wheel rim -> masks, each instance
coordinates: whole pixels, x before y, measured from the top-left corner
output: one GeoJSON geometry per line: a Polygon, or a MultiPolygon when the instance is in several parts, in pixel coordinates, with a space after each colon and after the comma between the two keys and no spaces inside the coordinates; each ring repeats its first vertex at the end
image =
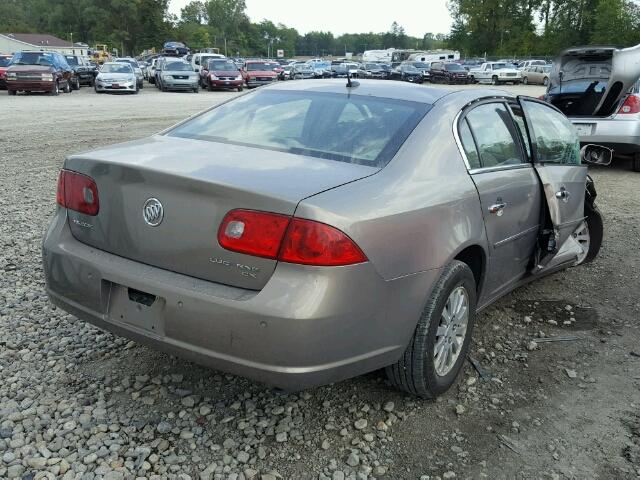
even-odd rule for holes
{"type": "Polygon", "coordinates": [[[583,221],[581,225],[578,228],[573,234],[574,239],[579,243],[582,249],[581,253],[578,255],[576,264],[582,263],[586,258],[588,254],[590,246],[590,235],[588,225],[586,221],[583,221]]]}
{"type": "Polygon", "coordinates": [[[437,330],[433,356],[436,374],[439,376],[445,376],[450,372],[457,361],[463,347],[466,337],[469,314],[469,302],[467,290],[462,286],[457,286],[450,294],[446,302],[442,312],[437,330]]]}

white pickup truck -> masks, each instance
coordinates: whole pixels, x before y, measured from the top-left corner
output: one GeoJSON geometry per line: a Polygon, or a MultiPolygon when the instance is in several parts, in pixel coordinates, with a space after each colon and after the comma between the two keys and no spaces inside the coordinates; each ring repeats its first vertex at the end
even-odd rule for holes
{"type": "Polygon", "coordinates": [[[515,66],[501,62],[485,62],[479,67],[473,68],[469,70],[468,75],[472,82],[485,83],[489,83],[495,85],[499,85],[503,83],[508,83],[519,84],[522,80],[522,72],[518,70],[515,66]]]}

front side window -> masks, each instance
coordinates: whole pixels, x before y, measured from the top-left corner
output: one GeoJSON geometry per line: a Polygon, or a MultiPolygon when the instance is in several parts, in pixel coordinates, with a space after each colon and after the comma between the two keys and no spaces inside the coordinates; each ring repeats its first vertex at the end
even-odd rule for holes
{"type": "Polygon", "coordinates": [[[308,156],[378,167],[382,167],[388,163],[431,106],[423,103],[365,96],[301,91],[262,90],[242,97],[213,109],[171,130],[167,135],[281,151],[308,156]]]}
{"type": "Polygon", "coordinates": [[[481,168],[506,167],[526,163],[517,140],[518,135],[511,114],[503,103],[489,103],[478,106],[465,115],[471,131],[480,157],[481,168]]]}
{"type": "Polygon", "coordinates": [[[522,104],[532,131],[532,139],[535,146],[536,161],[542,163],[550,163],[566,165],[579,165],[581,161],[579,138],[572,124],[564,115],[545,105],[537,102],[523,101],[522,104]]]}

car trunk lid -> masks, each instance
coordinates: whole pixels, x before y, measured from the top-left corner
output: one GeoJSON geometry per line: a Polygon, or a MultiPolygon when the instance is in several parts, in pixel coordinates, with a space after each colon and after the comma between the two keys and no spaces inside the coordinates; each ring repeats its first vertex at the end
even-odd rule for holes
{"type": "Polygon", "coordinates": [[[623,49],[610,46],[575,47],[566,50],[559,55],[550,74],[550,80],[547,92],[547,100],[570,117],[590,116],[607,117],[615,113],[630,89],[640,76],[640,45],[623,49]]]}
{"type": "Polygon", "coordinates": [[[65,164],[66,169],[89,175],[97,184],[100,207],[99,213],[92,217],[69,210],[69,225],[75,238],[99,249],[153,266],[203,279],[243,288],[259,290],[265,285],[276,267],[276,260],[256,257],[225,250],[218,244],[217,233],[225,214],[234,209],[250,209],[292,215],[301,199],[375,173],[380,169],[371,167],[243,146],[164,136],[155,136],[146,139],[113,146],[68,158],[65,164]],[[151,226],[144,220],[143,209],[148,199],[156,199],[162,204],[164,216],[160,225],[151,226]]]}

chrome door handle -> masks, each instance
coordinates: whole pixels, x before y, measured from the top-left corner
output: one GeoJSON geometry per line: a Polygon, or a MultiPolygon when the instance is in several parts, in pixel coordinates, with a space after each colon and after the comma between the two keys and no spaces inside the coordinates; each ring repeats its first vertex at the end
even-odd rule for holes
{"type": "Polygon", "coordinates": [[[495,214],[498,216],[502,216],[504,212],[504,208],[508,205],[504,202],[500,202],[502,203],[497,203],[493,205],[491,205],[488,209],[489,213],[495,214]]]}
{"type": "Polygon", "coordinates": [[[564,203],[568,202],[570,196],[570,192],[564,187],[562,187],[559,191],[555,193],[556,198],[561,199],[564,203]]]}

